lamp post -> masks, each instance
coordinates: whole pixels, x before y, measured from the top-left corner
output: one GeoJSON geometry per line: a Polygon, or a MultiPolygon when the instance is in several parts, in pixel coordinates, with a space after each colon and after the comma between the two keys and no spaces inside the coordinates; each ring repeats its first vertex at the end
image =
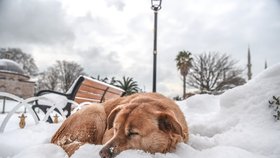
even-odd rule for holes
{"type": "Polygon", "coordinates": [[[161,8],[161,6],[162,0],[151,0],[151,8],[154,12],[154,35],[153,52],[153,92],[156,92],[156,73],[157,57],[157,22],[158,12],[161,8]]]}

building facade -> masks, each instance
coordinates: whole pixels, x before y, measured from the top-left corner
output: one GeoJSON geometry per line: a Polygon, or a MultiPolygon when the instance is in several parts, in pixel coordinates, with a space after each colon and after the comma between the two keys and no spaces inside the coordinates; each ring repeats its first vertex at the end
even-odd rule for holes
{"type": "Polygon", "coordinates": [[[15,62],[11,60],[5,59],[0,59],[0,92],[5,92],[10,93],[23,98],[28,98],[34,96],[34,89],[35,83],[31,81],[30,82],[30,77],[26,75],[25,74],[23,70],[20,66],[20,65],[15,62]]]}

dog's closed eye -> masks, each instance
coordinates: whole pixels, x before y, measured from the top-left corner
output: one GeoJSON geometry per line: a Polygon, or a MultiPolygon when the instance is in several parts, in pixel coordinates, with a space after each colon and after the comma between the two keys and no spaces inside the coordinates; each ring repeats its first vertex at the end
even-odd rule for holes
{"type": "Polygon", "coordinates": [[[139,133],[135,131],[128,131],[127,133],[127,137],[132,138],[134,136],[140,135],[139,134],[139,133]]]}

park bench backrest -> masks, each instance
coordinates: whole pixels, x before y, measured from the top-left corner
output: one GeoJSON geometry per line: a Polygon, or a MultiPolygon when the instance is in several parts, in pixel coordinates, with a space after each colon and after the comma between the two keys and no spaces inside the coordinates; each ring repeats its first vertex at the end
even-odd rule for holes
{"type": "Polygon", "coordinates": [[[123,90],[119,88],[105,83],[85,76],[79,76],[83,78],[83,80],[80,84],[77,90],[74,90],[75,95],[73,100],[78,103],[87,102],[96,102],[98,103],[106,101],[110,99],[120,97],[124,92],[123,90]]]}
{"type": "MultiPolygon", "coordinates": [[[[100,81],[91,78],[86,76],[79,76],[72,85],[66,93],[56,92],[58,91],[46,90],[42,90],[37,93],[36,96],[40,96],[46,94],[55,94],[59,95],[64,96],[69,100],[72,100],[80,104],[84,102],[101,103],[110,99],[120,97],[124,94],[124,90],[123,90],[119,88],[100,81]]],[[[41,109],[46,115],[48,109],[52,106],[48,105],[42,104],[40,102],[36,101],[32,108],[35,113],[37,108],[41,109]]],[[[68,117],[71,115],[72,105],[71,103],[67,103],[62,109],[66,113],[66,117],[68,117]]],[[[53,122],[51,118],[49,117],[47,121],[49,122],[53,122]]],[[[36,112],[36,114],[39,120],[41,119],[39,117],[36,112]]],[[[58,109],[53,109],[59,113],[58,109]]]]}

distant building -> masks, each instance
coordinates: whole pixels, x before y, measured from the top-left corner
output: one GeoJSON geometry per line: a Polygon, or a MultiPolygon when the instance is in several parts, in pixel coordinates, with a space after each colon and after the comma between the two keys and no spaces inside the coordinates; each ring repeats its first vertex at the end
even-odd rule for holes
{"type": "Polygon", "coordinates": [[[267,60],[265,60],[265,64],[264,69],[267,69],[268,65],[267,64],[267,60]]]}
{"type": "Polygon", "coordinates": [[[251,80],[252,78],[252,73],[251,66],[252,68],[251,60],[250,47],[248,47],[248,64],[247,65],[248,71],[247,76],[248,74],[248,80],[251,80]]]}
{"type": "Polygon", "coordinates": [[[23,98],[26,98],[34,96],[34,89],[35,83],[31,81],[30,82],[30,77],[26,75],[25,74],[23,70],[18,63],[15,62],[11,60],[5,59],[0,59],[0,92],[5,92],[10,93],[23,98]]]}

